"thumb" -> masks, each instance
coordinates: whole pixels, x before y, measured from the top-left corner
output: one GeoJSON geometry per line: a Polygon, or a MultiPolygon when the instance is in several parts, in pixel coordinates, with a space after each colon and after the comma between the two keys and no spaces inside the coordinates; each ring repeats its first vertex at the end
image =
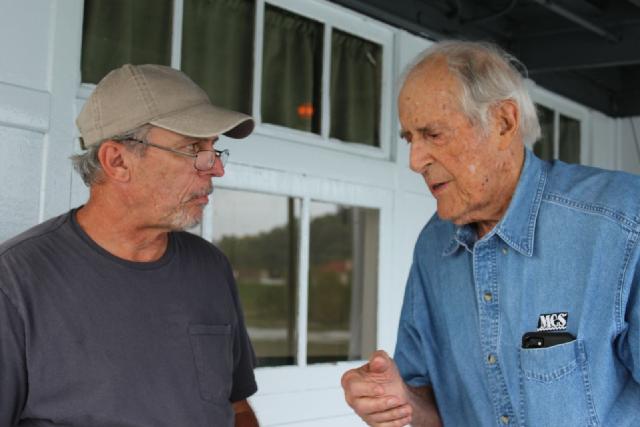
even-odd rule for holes
{"type": "Polygon", "coordinates": [[[374,352],[371,356],[369,360],[369,367],[371,372],[378,373],[383,373],[390,368],[392,363],[391,359],[385,351],[379,350],[374,352]]]}

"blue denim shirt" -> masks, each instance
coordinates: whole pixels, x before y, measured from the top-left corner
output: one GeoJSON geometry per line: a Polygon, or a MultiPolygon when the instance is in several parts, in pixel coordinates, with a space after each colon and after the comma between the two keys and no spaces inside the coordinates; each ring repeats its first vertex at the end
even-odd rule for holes
{"type": "Polygon", "coordinates": [[[527,150],[525,162],[515,194],[505,215],[492,231],[479,240],[471,226],[458,227],[434,216],[422,231],[417,242],[401,315],[395,358],[402,376],[410,386],[432,386],[444,426],[640,426],[640,177],[560,162],[543,162],[527,150]],[[522,335],[540,328],[571,333],[576,340],[546,348],[522,348],[522,335]]]}

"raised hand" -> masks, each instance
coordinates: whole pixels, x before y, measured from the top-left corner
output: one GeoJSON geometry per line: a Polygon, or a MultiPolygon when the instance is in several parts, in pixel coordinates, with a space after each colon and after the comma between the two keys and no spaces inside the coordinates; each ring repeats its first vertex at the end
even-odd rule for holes
{"type": "Polygon", "coordinates": [[[345,399],[354,411],[369,425],[373,427],[400,427],[411,423],[413,410],[409,402],[410,393],[403,381],[393,360],[383,351],[379,350],[372,354],[368,363],[360,367],[347,371],[342,377],[341,383],[345,393],[345,399]]]}

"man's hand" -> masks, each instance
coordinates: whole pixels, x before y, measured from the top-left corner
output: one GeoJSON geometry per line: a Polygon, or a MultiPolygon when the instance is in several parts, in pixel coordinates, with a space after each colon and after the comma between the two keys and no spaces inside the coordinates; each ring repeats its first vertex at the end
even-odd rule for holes
{"type": "Polygon", "coordinates": [[[258,427],[259,424],[255,415],[251,407],[246,399],[233,403],[233,407],[235,414],[235,427],[258,427]]]}
{"type": "Polygon", "coordinates": [[[369,425],[373,427],[400,427],[411,423],[413,410],[409,402],[409,391],[405,385],[393,360],[383,351],[379,351],[373,353],[368,363],[358,368],[347,371],[342,377],[341,383],[345,393],[345,398],[350,407],[369,425]]]}

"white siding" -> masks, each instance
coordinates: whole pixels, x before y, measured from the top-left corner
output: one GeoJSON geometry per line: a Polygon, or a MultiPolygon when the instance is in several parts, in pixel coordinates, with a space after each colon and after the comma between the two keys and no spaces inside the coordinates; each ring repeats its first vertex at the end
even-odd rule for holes
{"type": "Polygon", "coordinates": [[[40,190],[40,171],[42,167],[42,157],[43,135],[35,132],[15,128],[0,126],[0,181],[3,189],[0,204],[0,242],[29,227],[38,222],[38,197],[40,190]]]}

